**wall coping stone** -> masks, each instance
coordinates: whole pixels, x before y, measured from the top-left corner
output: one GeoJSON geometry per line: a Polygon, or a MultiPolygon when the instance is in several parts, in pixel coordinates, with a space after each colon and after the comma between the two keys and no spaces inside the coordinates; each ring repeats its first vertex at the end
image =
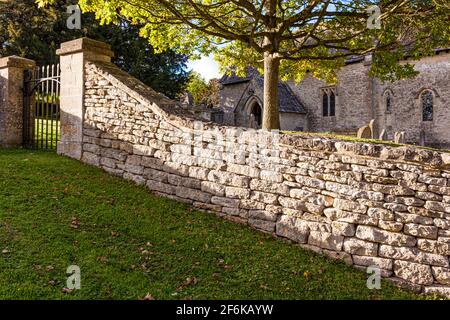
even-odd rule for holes
{"type": "Polygon", "coordinates": [[[35,67],[35,61],[17,56],[13,55],[15,56],[10,56],[2,58],[0,58],[0,68],[15,67],[17,68],[30,69],[35,67]]]}
{"type": "Polygon", "coordinates": [[[84,38],[77,39],[70,41],[62,43],[60,49],[56,50],[56,54],[62,56],[76,53],[81,52],[88,52],[93,53],[97,55],[109,57],[110,58],[114,56],[113,52],[110,45],[103,42],[98,41],[88,38],[84,37],[84,38]]]}

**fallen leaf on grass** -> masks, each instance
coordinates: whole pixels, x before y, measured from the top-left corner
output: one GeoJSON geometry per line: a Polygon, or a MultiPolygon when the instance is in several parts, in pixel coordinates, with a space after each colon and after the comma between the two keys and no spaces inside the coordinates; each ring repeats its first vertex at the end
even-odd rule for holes
{"type": "Polygon", "coordinates": [[[140,300],[155,300],[150,293],[148,293],[140,300]]]}
{"type": "Polygon", "coordinates": [[[2,254],[7,254],[11,252],[6,248],[2,250],[2,254]]]}
{"type": "Polygon", "coordinates": [[[62,293],[64,293],[68,294],[72,292],[73,290],[74,289],[64,288],[60,291],[62,291],[62,293]]]}
{"type": "Polygon", "coordinates": [[[270,288],[265,284],[261,284],[260,287],[262,289],[267,290],[270,288]]]}
{"type": "Polygon", "coordinates": [[[96,259],[99,261],[105,263],[109,260],[108,259],[106,256],[100,256],[96,259]]]}
{"type": "Polygon", "coordinates": [[[194,285],[197,284],[198,281],[197,278],[193,277],[195,278],[187,278],[186,281],[185,281],[175,290],[178,292],[182,290],[188,286],[190,285],[194,285]]]}
{"type": "Polygon", "coordinates": [[[76,217],[72,217],[72,218],[71,222],[70,227],[76,229],[79,227],[80,223],[80,222],[76,217]]]}

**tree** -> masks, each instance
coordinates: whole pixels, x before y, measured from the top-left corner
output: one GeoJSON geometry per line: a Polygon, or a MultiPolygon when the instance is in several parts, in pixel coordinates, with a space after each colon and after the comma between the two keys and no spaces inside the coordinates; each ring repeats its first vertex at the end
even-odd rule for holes
{"type": "Polygon", "coordinates": [[[66,23],[68,15],[66,11],[67,6],[75,1],[61,0],[54,1],[53,6],[38,8],[34,0],[5,0],[0,2],[0,56],[17,55],[35,60],[38,65],[52,64],[57,60],[56,51],[60,43],[81,37],[89,37],[97,40],[109,42],[115,54],[113,62],[154,89],[174,98],[182,92],[189,78],[189,74],[186,70],[187,56],[171,50],[157,54],[147,40],[139,36],[140,25],[132,25],[121,19],[117,25],[101,26],[92,13],[85,13],[82,17],[82,30],[71,30],[67,28],[66,23]]]}
{"type": "MultiPolygon", "coordinates": [[[[431,54],[435,47],[448,46],[450,31],[448,24],[450,13],[448,0],[269,0],[79,0],[83,11],[92,11],[103,23],[118,22],[122,16],[134,24],[144,24],[141,32],[159,52],[171,48],[186,53],[194,52],[217,53],[223,66],[235,66],[241,74],[249,64],[255,66],[264,73],[264,97],[263,128],[279,128],[279,119],[277,95],[278,82],[280,70],[284,78],[301,79],[308,69],[317,77],[328,80],[335,78],[335,73],[349,56],[374,53],[372,73],[383,79],[398,79],[415,74],[411,64],[400,64],[401,60],[407,56],[417,57],[431,54]],[[372,14],[366,10],[376,3],[382,13],[378,18],[382,25],[380,29],[368,28],[372,14]]],[[[35,0],[43,4],[54,0],[35,0]]]]}
{"type": "Polygon", "coordinates": [[[207,82],[201,77],[201,75],[193,71],[190,75],[189,81],[186,87],[186,91],[192,94],[193,99],[195,104],[201,104],[205,105],[209,107],[214,107],[218,105],[219,95],[219,89],[220,91],[219,83],[217,79],[212,79],[207,82]]]}

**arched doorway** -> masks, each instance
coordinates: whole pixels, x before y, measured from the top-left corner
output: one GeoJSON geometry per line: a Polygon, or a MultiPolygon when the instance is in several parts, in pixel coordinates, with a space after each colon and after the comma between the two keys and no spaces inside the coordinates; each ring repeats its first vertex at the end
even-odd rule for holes
{"type": "Polygon", "coordinates": [[[257,129],[261,128],[263,111],[262,104],[258,97],[252,94],[247,100],[242,106],[242,107],[236,110],[236,125],[248,128],[252,128],[257,129]]]}
{"type": "Polygon", "coordinates": [[[250,109],[250,116],[251,118],[257,126],[258,128],[261,127],[262,121],[262,109],[258,102],[255,99],[251,105],[249,111],[250,109]]]}

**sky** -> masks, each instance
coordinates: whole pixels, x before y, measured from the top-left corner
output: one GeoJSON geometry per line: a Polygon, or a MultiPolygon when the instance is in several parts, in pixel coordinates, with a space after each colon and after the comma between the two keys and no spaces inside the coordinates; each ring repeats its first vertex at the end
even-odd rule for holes
{"type": "Polygon", "coordinates": [[[201,59],[197,60],[189,61],[187,65],[188,69],[189,70],[193,70],[197,72],[207,81],[213,78],[219,78],[222,76],[219,72],[219,64],[214,60],[213,55],[209,55],[211,56],[202,56],[201,59]]]}

